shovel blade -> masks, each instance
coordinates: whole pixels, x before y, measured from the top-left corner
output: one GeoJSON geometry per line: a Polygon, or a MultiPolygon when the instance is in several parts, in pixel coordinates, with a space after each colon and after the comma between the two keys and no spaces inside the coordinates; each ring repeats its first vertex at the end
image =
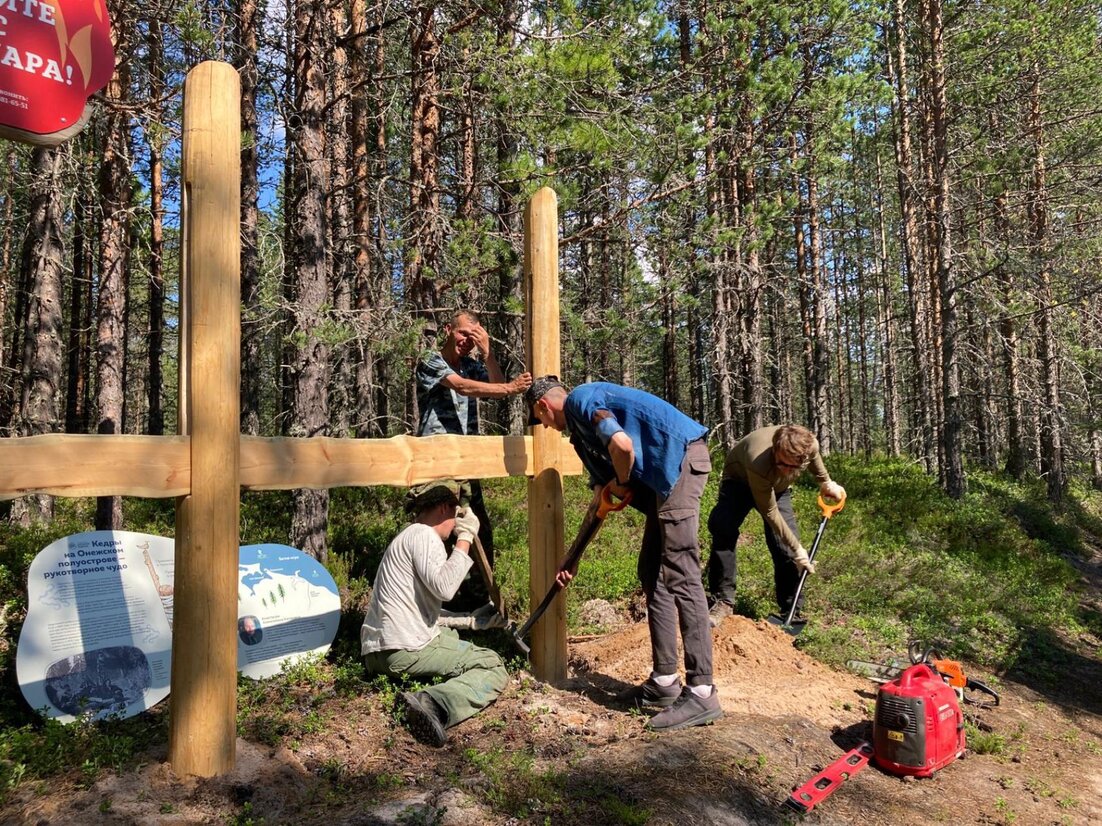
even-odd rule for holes
{"type": "Polygon", "coordinates": [[[530,656],[531,650],[530,646],[526,643],[518,628],[515,623],[510,622],[506,629],[507,634],[510,639],[525,656],[530,656]]]}
{"type": "Polygon", "coordinates": [[[788,634],[794,637],[799,635],[807,624],[807,619],[802,617],[794,617],[791,624],[786,623],[787,618],[777,614],[771,614],[767,617],[767,621],[771,624],[779,627],[788,634]]]}

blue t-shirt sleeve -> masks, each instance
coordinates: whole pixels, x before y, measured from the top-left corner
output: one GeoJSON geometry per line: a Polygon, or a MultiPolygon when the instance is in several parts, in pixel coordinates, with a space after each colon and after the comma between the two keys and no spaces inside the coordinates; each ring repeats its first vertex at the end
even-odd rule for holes
{"type": "Polygon", "coordinates": [[[441,379],[456,372],[447,364],[440,353],[436,352],[427,355],[418,362],[416,369],[416,379],[418,387],[423,391],[429,391],[438,384],[441,379]]]}
{"type": "Polygon", "coordinates": [[[623,432],[623,429],[610,410],[609,415],[599,421],[596,431],[603,444],[607,447],[614,435],[619,432],[623,432]]]}
{"type": "Polygon", "coordinates": [[[579,399],[576,408],[578,417],[585,422],[586,428],[597,436],[603,446],[607,448],[612,437],[618,432],[623,432],[623,428],[607,405],[604,392],[592,392],[579,399]],[[598,414],[607,414],[602,416],[598,414]]]}

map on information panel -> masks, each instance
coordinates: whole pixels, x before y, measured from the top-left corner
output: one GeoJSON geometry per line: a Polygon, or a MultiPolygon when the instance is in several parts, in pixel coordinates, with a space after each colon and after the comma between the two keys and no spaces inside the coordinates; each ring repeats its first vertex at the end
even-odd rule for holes
{"type": "Polygon", "coordinates": [[[334,639],[340,617],[340,599],[336,584],[327,570],[314,558],[292,547],[276,544],[244,545],[240,551],[238,602],[238,668],[247,676],[259,679],[277,674],[286,660],[311,653],[325,654],[334,639]]]}
{"type": "MultiPolygon", "coordinates": [[[[130,717],[153,706],[169,694],[173,618],[174,540],[124,531],[79,533],[56,541],[38,553],[28,573],[28,611],[17,649],[17,677],[28,704],[65,723],[80,718],[130,717]]],[[[240,548],[237,637],[239,671],[253,678],[273,676],[287,663],[310,653],[325,654],[335,635],[340,615],[339,593],[327,570],[310,556],[286,545],[264,544],[240,548]]]]}

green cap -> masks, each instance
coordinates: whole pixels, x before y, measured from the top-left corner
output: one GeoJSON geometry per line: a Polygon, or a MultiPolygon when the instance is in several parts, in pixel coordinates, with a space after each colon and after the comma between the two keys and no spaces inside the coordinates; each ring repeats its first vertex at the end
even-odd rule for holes
{"type": "Polygon", "coordinates": [[[460,483],[453,479],[447,478],[430,481],[412,486],[407,493],[404,506],[407,513],[415,514],[443,502],[452,500],[458,503],[461,489],[460,483]]]}

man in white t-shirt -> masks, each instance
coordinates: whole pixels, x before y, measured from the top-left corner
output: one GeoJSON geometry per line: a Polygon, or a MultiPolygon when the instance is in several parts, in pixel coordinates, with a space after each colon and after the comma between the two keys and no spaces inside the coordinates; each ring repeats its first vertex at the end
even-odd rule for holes
{"type": "Polygon", "coordinates": [[[469,508],[459,508],[460,484],[448,478],[410,488],[405,507],[414,521],[396,536],[386,550],[379,567],[361,631],[361,649],[367,673],[394,676],[405,674],[421,679],[442,676],[450,679],[418,692],[403,692],[400,696],[411,733],[423,743],[439,747],[447,741],[446,729],[463,721],[496,700],[509,678],[500,655],[460,639],[454,629],[438,626],[442,603],[453,596],[472,564],[468,549],[480,524],[469,508]],[[455,548],[449,555],[443,542],[455,531],[455,548]]]}
{"type": "MultiPolygon", "coordinates": [[[[532,378],[529,372],[522,372],[511,380],[507,380],[491,349],[491,338],[474,312],[460,309],[445,326],[445,338],[440,350],[424,353],[416,366],[415,375],[419,413],[417,436],[446,435],[481,435],[478,399],[502,399],[522,393],[530,386],[532,378]]],[[[479,521],[479,536],[488,562],[492,569],[495,554],[493,531],[484,501],[480,479],[467,480],[466,502],[479,521]]],[[[490,597],[485,584],[477,574],[458,593],[458,599],[448,606],[451,610],[474,610],[486,604],[490,597]]]]}

